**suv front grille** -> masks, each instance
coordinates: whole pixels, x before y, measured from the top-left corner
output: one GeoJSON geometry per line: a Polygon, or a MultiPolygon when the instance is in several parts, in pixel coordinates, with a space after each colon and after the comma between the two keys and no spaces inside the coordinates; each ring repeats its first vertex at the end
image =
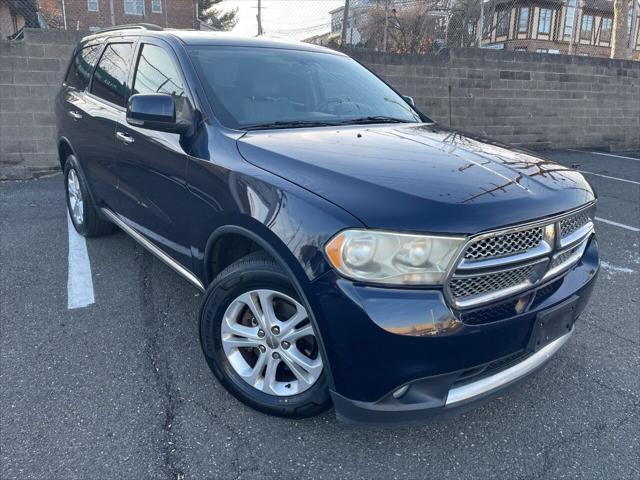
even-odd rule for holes
{"type": "Polygon", "coordinates": [[[518,285],[527,283],[535,270],[535,265],[526,265],[526,266],[511,269],[495,273],[459,278],[453,278],[450,284],[451,291],[455,297],[460,298],[469,297],[510,288],[518,285]]]}
{"type": "Polygon", "coordinates": [[[586,224],[591,221],[591,220],[587,212],[582,212],[575,215],[569,217],[560,221],[560,229],[561,237],[563,238],[573,233],[586,224]]]}
{"type": "Polygon", "coordinates": [[[500,236],[494,236],[481,239],[471,243],[465,251],[464,258],[470,260],[475,260],[492,257],[499,257],[512,254],[524,252],[542,243],[544,231],[542,226],[514,232],[500,236]]]}
{"type": "Polygon", "coordinates": [[[465,309],[497,301],[534,287],[540,283],[560,274],[579,261],[593,232],[592,207],[587,207],[577,212],[544,222],[483,234],[469,240],[445,289],[448,297],[456,308],[465,309]]]}

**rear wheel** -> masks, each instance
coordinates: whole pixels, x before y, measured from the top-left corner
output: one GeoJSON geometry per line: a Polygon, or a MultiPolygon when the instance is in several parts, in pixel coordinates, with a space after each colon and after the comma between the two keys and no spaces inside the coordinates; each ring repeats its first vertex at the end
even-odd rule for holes
{"type": "Polygon", "coordinates": [[[200,320],[200,332],[203,351],[213,373],[232,394],[251,407],[269,414],[297,418],[312,416],[326,410],[330,405],[327,379],[315,330],[307,311],[300,301],[287,276],[275,261],[261,254],[253,254],[236,262],[219,274],[209,288],[201,309],[200,320]]]}
{"type": "Polygon", "coordinates": [[[86,237],[100,236],[111,233],[115,230],[115,226],[109,222],[100,218],[97,210],[92,201],[75,155],[70,155],[65,162],[64,171],[64,175],[66,199],[69,215],[77,232],[86,237]]]}

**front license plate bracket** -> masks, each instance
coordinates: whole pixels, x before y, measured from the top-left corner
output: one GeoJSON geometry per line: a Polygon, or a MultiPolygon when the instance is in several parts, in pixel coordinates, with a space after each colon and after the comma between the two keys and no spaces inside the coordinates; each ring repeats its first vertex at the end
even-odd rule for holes
{"type": "Polygon", "coordinates": [[[574,295],[564,302],[556,306],[539,313],[536,318],[527,348],[530,351],[537,351],[546,345],[560,337],[570,332],[575,321],[575,314],[578,298],[574,295]]]}

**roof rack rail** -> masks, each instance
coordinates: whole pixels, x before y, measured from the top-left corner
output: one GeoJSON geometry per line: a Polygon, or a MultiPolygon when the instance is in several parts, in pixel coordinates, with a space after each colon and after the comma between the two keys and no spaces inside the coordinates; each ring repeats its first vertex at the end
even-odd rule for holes
{"type": "Polygon", "coordinates": [[[136,29],[141,29],[155,31],[160,31],[164,30],[163,27],[154,24],[148,23],[138,23],[134,24],[127,24],[104,28],[96,31],[94,34],[98,34],[108,32],[121,30],[136,29]]]}

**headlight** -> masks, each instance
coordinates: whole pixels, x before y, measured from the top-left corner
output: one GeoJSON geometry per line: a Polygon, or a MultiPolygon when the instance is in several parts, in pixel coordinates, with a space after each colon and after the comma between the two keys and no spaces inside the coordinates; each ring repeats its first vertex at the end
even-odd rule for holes
{"type": "Polygon", "coordinates": [[[324,248],[331,264],[344,276],[356,280],[375,283],[391,284],[430,285],[443,283],[447,273],[465,238],[417,235],[365,230],[346,230],[333,237],[324,248]]]}

